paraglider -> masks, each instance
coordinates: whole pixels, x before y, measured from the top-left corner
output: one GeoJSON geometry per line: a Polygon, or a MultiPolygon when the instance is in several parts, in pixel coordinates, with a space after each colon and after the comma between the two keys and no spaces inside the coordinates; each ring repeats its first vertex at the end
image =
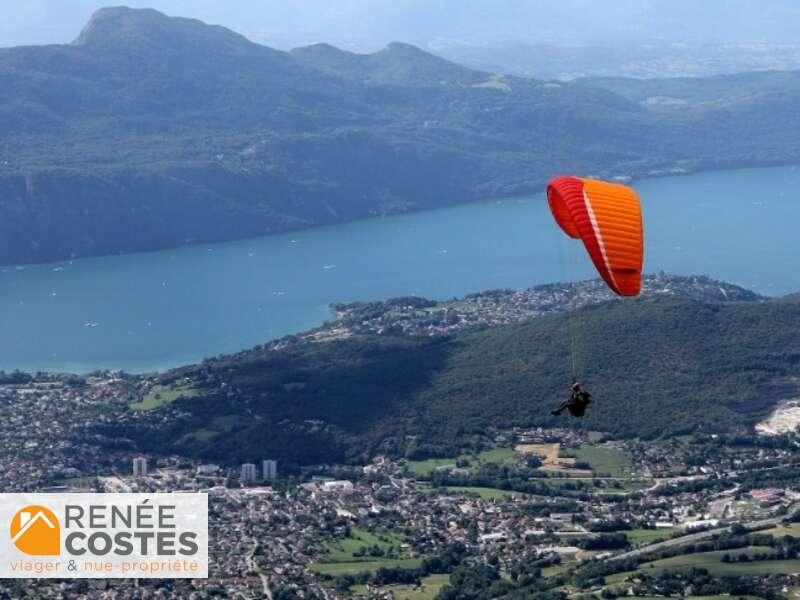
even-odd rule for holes
{"type": "Polygon", "coordinates": [[[556,409],[550,412],[553,415],[558,416],[567,408],[572,416],[581,417],[585,414],[585,410],[592,401],[591,394],[582,389],[581,384],[575,381],[572,385],[570,398],[564,402],[556,409]]]}
{"type": "Polygon", "coordinates": [[[552,179],[547,186],[547,197],[552,214],[560,227],[569,237],[581,240],[600,275],[612,291],[622,296],[634,296],[640,293],[643,258],[643,228],[640,203],[636,192],[629,186],[603,181],[572,176],[560,176],[552,179]]]}
{"type": "MultiPolygon", "coordinates": [[[[560,227],[569,237],[581,240],[599,274],[612,291],[621,296],[635,296],[640,293],[644,250],[642,215],[639,198],[631,187],[616,183],[572,176],[560,176],[552,179],[547,186],[547,199],[554,218],[560,227]]],[[[573,380],[570,398],[550,413],[557,416],[567,408],[572,416],[582,417],[591,401],[591,394],[585,391],[577,381],[576,354],[576,336],[573,330],[571,343],[573,380]]]]}

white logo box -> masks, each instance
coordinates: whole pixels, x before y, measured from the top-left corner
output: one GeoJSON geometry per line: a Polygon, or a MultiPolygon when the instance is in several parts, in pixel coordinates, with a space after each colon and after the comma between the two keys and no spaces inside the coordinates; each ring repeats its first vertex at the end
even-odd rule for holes
{"type": "Polygon", "coordinates": [[[203,493],[161,493],[153,494],[131,493],[2,493],[0,500],[0,578],[206,578],[208,574],[208,495],[203,493]]]}

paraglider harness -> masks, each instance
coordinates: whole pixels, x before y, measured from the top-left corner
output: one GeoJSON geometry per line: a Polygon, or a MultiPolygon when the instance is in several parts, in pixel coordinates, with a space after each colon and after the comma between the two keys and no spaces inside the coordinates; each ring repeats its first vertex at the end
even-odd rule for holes
{"type": "Polygon", "coordinates": [[[551,412],[551,414],[558,416],[565,409],[569,410],[571,416],[580,417],[584,416],[586,409],[591,402],[591,394],[583,390],[578,382],[573,379],[570,398],[564,402],[556,409],[551,412]]]}

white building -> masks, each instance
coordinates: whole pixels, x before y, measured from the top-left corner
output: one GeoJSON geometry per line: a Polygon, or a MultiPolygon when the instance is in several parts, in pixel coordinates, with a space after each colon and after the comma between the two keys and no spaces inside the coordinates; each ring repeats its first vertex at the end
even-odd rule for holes
{"type": "Polygon", "coordinates": [[[135,457],[133,460],[133,473],[134,477],[145,477],[147,474],[147,459],[144,457],[135,457]]]}
{"type": "Polygon", "coordinates": [[[241,474],[240,478],[242,482],[253,482],[257,479],[256,469],[256,465],[253,463],[244,463],[241,467],[241,474]]]}
{"type": "Polygon", "coordinates": [[[202,464],[197,466],[196,473],[199,475],[211,475],[215,474],[219,471],[220,467],[215,464],[202,464]]]}
{"type": "Polygon", "coordinates": [[[269,460],[263,460],[262,465],[262,480],[272,480],[276,479],[277,475],[277,461],[267,459],[269,460]]]}
{"type": "Polygon", "coordinates": [[[336,492],[344,494],[349,494],[353,492],[354,487],[352,482],[345,480],[333,480],[322,482],[321,491],[328,492],[336,492]]]}
{"type": "Polygon", "coordinates": [[[681,525],[684,530],[693,530],[695,529],[715,527],[719,524],[719,519],[701,519],[703,520],[698,520],[686,522],[681,525]]]}

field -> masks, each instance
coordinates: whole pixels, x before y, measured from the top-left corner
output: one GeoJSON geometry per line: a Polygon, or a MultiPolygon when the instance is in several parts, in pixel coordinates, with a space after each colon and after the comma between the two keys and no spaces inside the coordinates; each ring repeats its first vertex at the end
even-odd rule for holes
{"type": "Polygon", "coordinates": [[[560,574],[568,570],[572,566],[577,562],[569,562],[563,561],[556,565],[542,568],[542,577],[552,577],[560,574]]]}
{"type": "Polygon", "coordinates": [[[461,493],[476,494],[485,500],[492,500],[499,499],[509,495],[519,495],[520,493],[496,488],[465,486],[445,486],[441,488],[433,488],[429,483],[417,483],[416,487],[420,492],[427,493],[435,493],[437,489],[444,490],[445,493],[461,493]]]}
{"type": "MultiPolygon", "coordinates": [[[[445,574],[435,574],[422,578],[420,587],[408,585],[394,585],[371,589],[381,594],[391,592],[395,600],[433,600],[444,585],[448,583],[449,579],[449,575],[445,574]]],[[[366,586],[353,586],[352,591],[357,594],[366,594],[366,586]]]]}
{"type": "Polygon", "coordinates": [[[542,463],[541,470],[555,472],[560,472],[577,476],[592,476],[590,471],[575,469],[573,467],[575,459],[570,457],[565,458],[559,457],[561,447],[559,443],[551,443],[547,444],[519,444],[515,447],[515,451],[522,454],[535,454],[542,457],[542,463]]]}
{"type": "Polygon", "coordinates": [[[429,476],[438,468],[447,465],[455,465],[457,458],[437,458],[435,459],[431,459],[416,461],[408,461],[406,465],[407,469],[414,475],[420,477],[425,477],[429,476]]]}
{"type": "Polygon", "coordinates": [[[631,544],[635,547],[643,546],[654,542],[660,539],[669,539],[675,530],[672,528],[663,528],[659,529],[635,529],[625,532],[626,535],[631,544]]]}
{"type": "Polygon", "coordinates": [[[800,537],[800,523],[793,523],[789,525],[784,525],[782,524],[770,529],[762,530],[758,531],[758,533],[771,535],[775,537],[783,537],[787,536],[800,537]]]}
{"type": "Polygon", "coordinates": [[[195,395],[199,392],[190,386],[166,386],[156,385],[138,402],[130,404],[129,409],[136,411],[144,411],[151,410],[172,402],[181,396],[190,397],[195,395]]]}
{"type": "Polygon", "coordinates": [[[501,499],[505,496],[519,494],[518,492],[513,492],[506,490],[501,490],[496,488],[461,486],[446,486],[447,490],[455,492],[476,494],[485,500],[490,500],[501,499]]]}
{"type": "Polygon", "coordinates": [[[181,441],[188,441],[193,440],[201,442],[205,442],[209,441],[219,434],[219,432],[214,430],[206,429],[199,429],[197,430],[186,434],[181,437],[181,441]]]}
{"type": "Polygon", "coordinates": [[[403,540],[400,533],[392,531],[380,531],[372,532],[362,528],[353,527],[348,538],[331,541],[326,544],[327,555],[323,561],[310,567],[317,572],[333,575],[366,571],[372,572],[381,567],[394,567],[415,568],[421,565],[421,559],[400,556],[400,546],[403,540]],[[369,549],[376,548],[384,555],[378,556],[370,555],[369,549]],[[385,555],[394,550],[396,558],[390,558],[385,555]]]}
{"type": "MultiPolygon", "coordinates": [[[[750,547],[725,551],[717,551],[677,556],[642,564],[636,572],[644,572],[654,574],[670,570],[681,570],[699,567],[707,569],[713,576],[755,575],[800,573],[800,560],[776,560],[722,563],[721,558],[726,553],[735,558],[744,553],[751,555],[758,553],[768,553],[772,550],[767,547],[750,547]]],[[[606,578],[606,584],[620,583],[635,572],[626,572],[612,575],[606,578]]]]}
{"type": "Polygon", "coordinates": [[[361,572],[374,572],[383,567],[395,567],[407,569],[412,569],[419,568],[422,563],[422,558],[408,558],[406,559],[381,559],[366,561],[356,561],[333,563],[317,563],[309,566],[309,568],[318,573],[334,576],[348,574],[353,574],[361,572]]]}
{"type": "Polygon", "coordinates": [[[406,466],[411,473],[419,477],[427,477],[439,467],[450,465],[454,465],[459,461],[464,461],[471,467],[475,467],[479,465],[492,463],[497,464],[501,464],[507,461],[512,461],[516,458],[516,454],[513,448],[495,448],[476,454],[464,454],[457,457],[447,458],[438,458],[415,461],[408,461],[406,466]]]}
{"type": "Polygon", "coordinates": [[[354,553],[363,548],[377,547],[385,552],[393,547],[398,551],[403,539],[399,533],[390,531],[374,533],[362,528],[353,527],[349,538],[329,542],[326,546],[328,556],[325,562],[354,562],[375,560],[368,555],[358,558],[354,553]]]}
{"type": "Polygon", "coordinates": [[[402,536],[394,531],[368,531],[359,527],[353,527],[348,538],[330,541],[325,546],[328,553],[323,561],[311,566],[314,571],[331,575],[342,575],[348,573],[358,573],[366,571],[376,571],[382,567],[402,567],[413,570],[422,564],[422,559],[405,557],[400,554],[400,545],[403,541],[402,536]],[[369,552],[370,548],[377,548],[385,555],[381,556],[371,556],[369,552]],[[394,551],[397,558],[390,558],[386,556],[390,551],[394,551]]]}
{"type": "Polygon", "coordinates": [[[606,474],[612,477],[623,477],[629,474],[631,463],[629,457],[622,451],[615,448],[601,445],[589,444],[583,444],[574,452],[576,460],[585,462],[591,465],[592,471],[597,474],[606,474]]]}
{"type": "Polygon", "coordinates": [[[508,461],[514,461],[516,458],[516,451],[509,447],[507,448],[496,448],[479,453],[476,458],[480,464],[488,464],[490,463],[501,464],[508,461]]]}

